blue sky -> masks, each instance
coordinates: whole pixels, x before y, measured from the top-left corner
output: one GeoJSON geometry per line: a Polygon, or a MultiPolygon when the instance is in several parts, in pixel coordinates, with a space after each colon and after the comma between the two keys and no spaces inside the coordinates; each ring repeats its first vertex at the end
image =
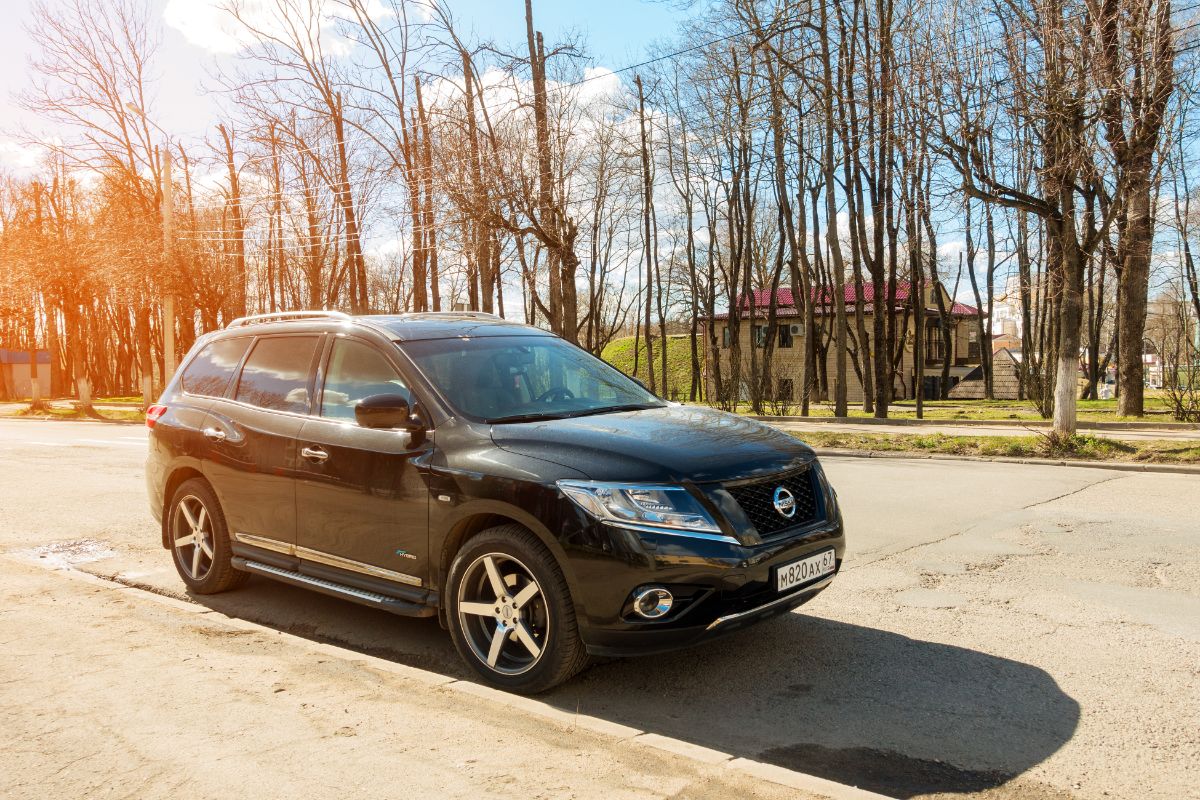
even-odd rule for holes
{"type": "MultiPolygon", "coordinates": [[[[604,0],[600,2],[573,2],[569,0],[534,0],[535,23],[545,34],[549,45],[575,32],[581,35],[595,66],[617,68],[643,59],[653,42],[672,37],[678,22],[689,14],[674,3],[657,0],[604,0]]],[[[201,137],[217,122],[217,100],[201,91],[207,68],[221,58],[196,42],[205,36],[191,25],[190,37],[171,25],[163,24],[161,47],[156,67],[158,75],[156,115],[165,129],[180,137],[201,137]]],[[[20,157],[13,149],[11,135],[21,124],[36,130],[38,121],[16,105],[13,96],[29,83],[28,61],[35,53],[25,29],[32,20],[34,0],[3,0],[4,22],[0,26],[0,166],[11,165],[20,157]]],[[[524,0],[437,0],[449,7],[465,33],[476,39],[490,39],[515,49],[524,43],[524,0]]],[[[150,12],[161,22],[172,0],[149,0],[150,12]]],[[[220,0],[173,0],[177,7],[195,8],[217,4],[220,0]]],[[[52,8],[63,0],[48,0],[52,8]]]]}

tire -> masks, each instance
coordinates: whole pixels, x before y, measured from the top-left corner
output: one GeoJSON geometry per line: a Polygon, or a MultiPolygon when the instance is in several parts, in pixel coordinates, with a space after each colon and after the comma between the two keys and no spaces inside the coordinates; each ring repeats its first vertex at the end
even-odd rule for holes
{"type": "Polygon", "coordinates": [[[570,679],[588,664],[588,655],[578,632],[574,608],[565,578],[554,557],[530,530],[512,523],[485,530],[468,540],[451,563],[446,589],[448,625],[454,645],[467,665],[490,685],[521,694],[537,694],[570,679]],[[496,592],[497,579],[504,591],[496,592]]]}
{"type": "Polygon", "coordinates": [[[210,485],[202,479],[192,478],[182,483],[172,496],[166,517],[168,540],[176,570],[190,591],[197,594],[215,594],[235,588],[245,580],[247,574],[234,568],[232,564],[232,550],[223,511],[210,485]],[[203,534],[197,542],[197,530],[203,534]]]}

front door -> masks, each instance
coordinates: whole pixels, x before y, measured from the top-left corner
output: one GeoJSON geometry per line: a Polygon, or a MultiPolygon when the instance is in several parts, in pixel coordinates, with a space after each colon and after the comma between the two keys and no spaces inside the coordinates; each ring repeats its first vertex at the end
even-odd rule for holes
{"type": "Polygon", "coordinates": [[[230,399],[218,399],[211,405],[201,432],[209,444],[202,469],[218,495],[230,534],[236,542],[285,553],[293,547],[296,535],[295,472],[297,460],[297,437],[311,404],[313,369],[322,336],[309,334],[258,337],[246,359],[230,399]]]}
{"type": "Polygon", "coordinates": [[[380,394],[407,395],[412,403],[409,387],[394,362],[372,343],[342,334],[331,341],[316,415],[304,423],[300,433],[299,481],[297,486],[298,554],[303,559],[389,583],[424,588],[429,568],[428,535],[429,492],[427,488],[428,462],[433,446],[424,436],[396,430],[369,429],[356,425],[353,406],[364,398],[380,394]]]}

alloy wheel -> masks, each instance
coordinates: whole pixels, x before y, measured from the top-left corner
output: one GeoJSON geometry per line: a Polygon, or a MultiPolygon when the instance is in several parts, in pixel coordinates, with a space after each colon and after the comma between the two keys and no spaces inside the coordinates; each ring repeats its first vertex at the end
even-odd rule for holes
{"type": "Polygon", "coordinates": [[[477,658],[495,672],[510,676],[523,674],[535,666],[545,651],[550,620],[546,599],[541,586],[528,568],[513,556],[501,553],[488,553],[477,558],[466,570],[458,588],[457,607],[459,624],[467,642],[477,658]]]}
{"type": "Polygon", "coordinates": [[[212,569],[214,556],[214,539],[212,519],[203,501],[194,495],[188,495],[178,500],[172,520],[171,534],[176,559],[182,570],[194,581],[202,581],[212,569]]]}

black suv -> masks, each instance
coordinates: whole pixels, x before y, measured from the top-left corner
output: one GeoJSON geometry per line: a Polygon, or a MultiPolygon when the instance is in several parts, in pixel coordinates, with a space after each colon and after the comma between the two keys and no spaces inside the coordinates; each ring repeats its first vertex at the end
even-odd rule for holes
{"type": "Polygon", "coordinates": [[[151,430],[146,476],[153,511],[182,580],[198,595],[229,590],[254,573],[404,615],[439,618],[465,662],[491,684],[519,692],[539,692],[575,675],[592,655],[640,655],[684,646],[801,605],[829,585],[841,564],[844,542],[838,503],[812,451],[787,434],[738,416],[665,402],[606,363],[548,332],[483,314],[453,313],[352,317],[335,312],[293,312],[244,318],[199,339],[146,421],[151,430]]]}

